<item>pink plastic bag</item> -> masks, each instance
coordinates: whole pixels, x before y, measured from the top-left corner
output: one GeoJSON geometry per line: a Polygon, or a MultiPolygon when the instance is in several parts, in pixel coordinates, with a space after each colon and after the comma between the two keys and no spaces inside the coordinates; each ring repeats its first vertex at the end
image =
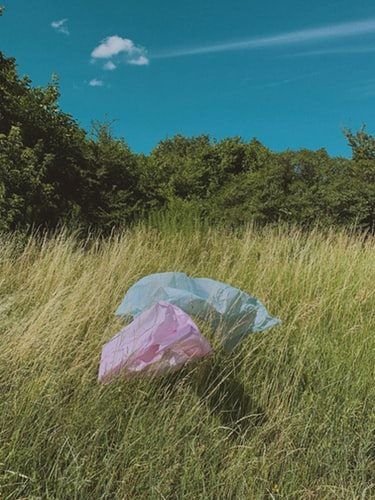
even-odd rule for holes
{"type": "Polygon", "coordinates": [[[120,374],[127,378],[143,374],[154,375],[174,370],[190,362],[211,354],[212,349],[208,341],[204,338],[191,318],[178,307],[165,302],[158,302],[154,306],[137,316],[134,321],[123,329],[107,343],[103,346],[100,363],[99,374],[99,381],[105,383],[109,382],[115,377],[120,374]]]}

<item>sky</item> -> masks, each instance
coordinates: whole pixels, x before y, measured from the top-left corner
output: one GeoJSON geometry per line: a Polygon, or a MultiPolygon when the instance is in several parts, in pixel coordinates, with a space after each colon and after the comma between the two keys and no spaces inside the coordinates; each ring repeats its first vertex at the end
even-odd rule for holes
{"type": "Polygon", "coordinates": [[[84,128],[89,129],[93,120],[109,120],[116,136],[123,137],[134,151],[148,153],[161,140],[180,134],[187,136],[207,134],[218,140],[230,136],[241,136],[245,141],[255,137],[274,151],[303,148],[316,149],[325,147],[331,155],[349,156],[350,152],[342,132],[344,126],[356,130],[364,123],[372,134],[375,129],[375,0],[282,0],[183,0],[89,0],[1,0],[6,9],[0,21],[0,51],[16,58],[20,75],[27,74],[35,85],[47,85],[53,73],[59,76],[61,93],[60,104],[64,111],[74,116],[84,128]]]}

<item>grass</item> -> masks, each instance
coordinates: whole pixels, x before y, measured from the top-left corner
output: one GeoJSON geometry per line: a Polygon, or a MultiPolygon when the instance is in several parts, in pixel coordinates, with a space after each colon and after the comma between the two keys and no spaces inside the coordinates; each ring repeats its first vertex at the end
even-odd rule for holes
{"type": "Polygon", "coordinates": [[[374,498],[374,322],[375,241],[343,233],[313,231],[307,234],[294,229],[249,229],[238,235],[224,230],[192,228],[185,231],[175,227],[160,229],[139,227],[108,239],[91,239],[81,243],[65,232],[43,239],[32,238],[22,243],[17,235],[0,238],[0,499],[40,498],[63,499],[153,499],[374,498]],[[282,326],[249,337],[231,357],[221,353],[215,334],[200,322],[203,333],[210,337],[216,349],[215,357],[177,374],[153,380],[121,381],[101,388],[96,381],[101,345],[117,332],[122,324],[113,314],[128,287],[145,274],[167,270],[184,271],[194,276],[207,276],[233,284],[260,298],[272,314],[282,318],[282,326]]]}

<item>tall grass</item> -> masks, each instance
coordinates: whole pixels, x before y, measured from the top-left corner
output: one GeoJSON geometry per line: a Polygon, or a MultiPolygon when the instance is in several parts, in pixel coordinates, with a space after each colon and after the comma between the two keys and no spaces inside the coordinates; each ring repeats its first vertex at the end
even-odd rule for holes
{"type": "Polygon", "coordinates": [[[0,497],[6,499],[33,498],[74,499],[96,498],[157,499],[374,498],[374,322],[375,241],[342,233],[313,231],[307,234],[294,229],[248,229],[238,234],[195,226],[186,230],[139,227],[108,239],[80,241],[64,232],[48,237],[20,242],[18,236],[0,238],[0,497]],[[167,270],[184,271],[194,276],[207,276],[236,285],[260,298],[272,313],[282,318],[282,326],[248,337],[231,357],[221,353],[216,334],[200,323],[203,332],[211,339],[217,351],[214,358],[170,376],[153,380],[121,381],[101,388],[96,381],[101,345],[118,331],[123,323],[114,317],[114,311],[128,287],[143,275],[167,270]]]}

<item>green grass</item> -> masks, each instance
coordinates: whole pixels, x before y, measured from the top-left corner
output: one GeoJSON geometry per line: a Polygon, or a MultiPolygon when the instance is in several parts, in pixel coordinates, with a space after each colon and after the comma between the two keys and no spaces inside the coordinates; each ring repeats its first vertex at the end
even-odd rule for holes
{"type": "Polygon", "coordinates": [[[0,238],[0,499],[40,498],[67,499],[153,499],[374,498],[374,316],[375,241],[335,232],[305,234],[295,229],[246,230],[242,234],[191,226],[190,230],[138,228],[106,240],[92,239],[82,244],[67,234],[20,243],[18,236],[0,238]],[[217,350],[214,358],[170,376],[152,380],[120,381],[102,388],[96,381],[101,346],[123,325],[113,314],[128,287],[145,274],[167,270],[184,271],[194,276],[208,276],[238,286],[261,299],[272,314],[282,318],[282,326],[248,337],[231,357],[221,353],[216,335],[200,322],[203,333],[209,336],[217,350]]]}

